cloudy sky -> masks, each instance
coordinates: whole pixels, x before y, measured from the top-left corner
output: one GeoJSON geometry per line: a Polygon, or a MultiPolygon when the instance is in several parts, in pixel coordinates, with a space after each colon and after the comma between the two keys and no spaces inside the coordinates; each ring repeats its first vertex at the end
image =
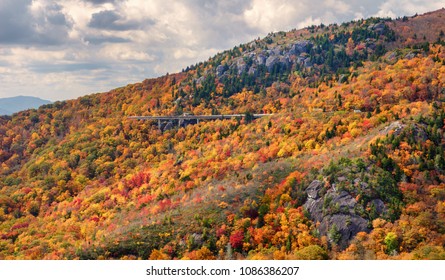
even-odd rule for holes
{"type": "Polygon", "coordinates": [[[35,96],[54,101],[74,98],[91,93],[100,92],[145,79],[179,71],[189,65],[205,60],[218,52],[266,35],[270,32],[304,27],[312,24],[342,22],[372,16],[395,17],[436,10],[445,6],[442,0],[421,1],[416,0],[211,0],[64,0],[0,0],[0,97],[23,95],[35,96]]]}

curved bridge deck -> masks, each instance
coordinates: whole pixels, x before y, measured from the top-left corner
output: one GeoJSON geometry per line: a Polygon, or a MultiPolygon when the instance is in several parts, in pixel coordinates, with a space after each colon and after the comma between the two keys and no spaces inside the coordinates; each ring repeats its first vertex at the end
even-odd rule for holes
{"type": "Polygon", "coordinates": [[[254,119],[273,115],[271,114],[228,114],[226,115],[189,115],[167,116],[133,116],[127,117],[130,119],[141,120],[145,120],[149,121],[152,120],[158,122],[158,128],[163,131],[173,128],[177,124],[178,127],[185,126],[191,124],[197,124],[201,120],[211,120],[241,118],[249,117],[254,119]]]}

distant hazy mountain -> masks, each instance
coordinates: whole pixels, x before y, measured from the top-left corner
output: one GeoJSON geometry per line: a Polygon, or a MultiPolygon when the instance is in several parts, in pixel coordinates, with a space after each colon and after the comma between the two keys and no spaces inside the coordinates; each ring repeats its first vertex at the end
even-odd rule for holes
{"type": "Polygon", "coordinates": [[[8,115],[12,113],[8,111],[1,108],[0,109],[0,116],[3,115],[8,115]]]}
{"type": "Polygon", "coordinates": [[[51,101],[41,99],[36,97],[26,96],[18,96],[16,97],[0,98],[0,115],[9,115],[23,110],[37,108],[43,105],[51,103],[51,101]]]}

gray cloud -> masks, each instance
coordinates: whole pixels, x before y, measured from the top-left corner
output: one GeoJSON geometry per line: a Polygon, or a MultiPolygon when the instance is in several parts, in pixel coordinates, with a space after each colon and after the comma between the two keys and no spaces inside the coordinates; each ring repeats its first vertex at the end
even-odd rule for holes
{"type": "Polygon", "coordinates": [[[258,33],[256,29],[251,27],[246,24],[243,14],[246,9],[251,5],[251,0],[236,0],[220,1],[198,0],[185,0],[185,4],[191,15],[186,24],[190,24],[190,32],[192,32],[193,39],[197,41],[200,48],[230,48],[237,44],[244,42],[246,40],[252,40],[258,33]]]}
{"type": "Polygon", "coordinates": [[[86,70],[108,69],[110,67],[106,64],[102,63],[68,63],[62,64],[64,63],[48,64],[36,64],[38,63],[29,65],[29,69],[32,71],[42,73],[53,73],[70,72],[74,72],[86,70]]]}
{"type": "Polygon", "coordinates": [[[32,39],[36,42],[43,44],[65,44],[69,39],[69,33],[73,26],[71,21],[62,11],[63,7],[56,3],[51,3],[45,7],[45,10],[39,12],[35,17],[35,21],[33,27],[33,35],[32,39]]]}
{"type": "Polygon", "coordinates": [[[29,44],[48,45],[61,44],[67,42],[68,34],[72,27],[72,23],[68,20],[66,16],[62,11],[62,6],[56,3],[51,3],[45,7],[45,11],[38,11],[34,14],[30,11],[31,0],[3,0],[0,6],[0,43],[5,44],[29,44]]]}
{"type": "Polygon", "coordinates": [[[120,17],[116,12],[112,11],[101,11],[101,12],[93,14],[92,17],[91,21],[89,23],[89,27],[91,27],[101,29],[109,29],[114,25],[115,25],[117,21],[121,19],[121,15],[120,17]]]}
{"type": "Polygon", "coordinates": [[[84,38],[86,42],[88,42],[94,45],[99,45],[107,43],[128,43],[132,41],[130,39],[122,38],[123,37],[109,36],[97,35],[95,36],[87,36],[84,38]]]}
{"type": "MultiPolygon", "coordinates": [[[[115,11],[108,10],[104,10],[93,14],[91,19],[88,25],[89,27],[98,29],[120,31],[133,30],[141,28],[142,25],[143,24],[135,21],[128,21],[123,17],[115,11]]],[[[152,21],[148,20],[147,23],[153,23],[152,21]]]]}
{"type": "Polygon", "coordinates": [[[64,14],[60,13],[55,13],[47,16],[47,19],[49,22],[50,23],[57,26],[71,26],[70,22],[69,24],[64,14]]]}
{"type": "Polygon", "coordinates": [[[115,0],[84,0],[85,2],[89,2],[97,5],[107,3],[113,3],[117,1],[115,0]]]}
{"type": "Polygon", "coordinates": [[[32,34],[31,22],[26,20],[30,18],[29,15],[28,6],[31,4],[32,0],[5,0],[0,3],[0,43],[15,43],[23,41],[32,34]]]}

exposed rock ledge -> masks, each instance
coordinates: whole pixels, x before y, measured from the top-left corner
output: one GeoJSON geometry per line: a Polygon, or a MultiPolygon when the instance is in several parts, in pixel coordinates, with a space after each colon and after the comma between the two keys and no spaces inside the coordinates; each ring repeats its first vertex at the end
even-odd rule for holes
{"type": "MultiPolygon", "coordinates": [[[[350,240],[359,232],[370,232],[369,221],[354,213],[356,207],[361,207],[351,195],[345,191],[337,191],[334,187],[330,187],[327,191],[323,190],[324,187],[322,182],[315,180],[309,186],[306,190],[308,197],[304,207],[309,213],[312,220],[318,224],[318,232],[323,236],[327,236],[329,241],[336,244],[342,249],[346,248],[349,244],[350,240]]],[[[374,203],[380,205],[380,201],[374,203]]]]}

